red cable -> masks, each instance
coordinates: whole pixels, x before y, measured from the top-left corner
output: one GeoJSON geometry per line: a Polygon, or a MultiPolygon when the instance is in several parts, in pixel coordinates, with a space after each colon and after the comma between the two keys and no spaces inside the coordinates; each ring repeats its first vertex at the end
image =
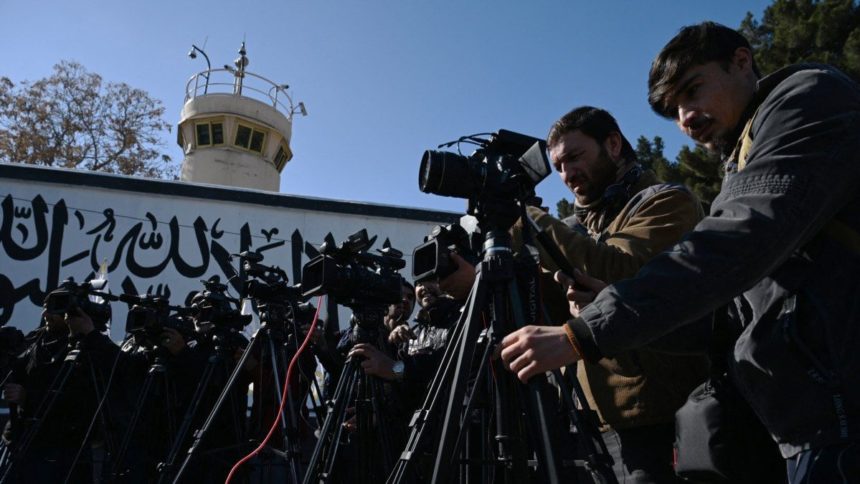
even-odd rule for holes
{"type": "Polygon", "coordinates": [[[281,401],[276,417],[268,433],[259,446],[250,453],[238,461],[231,469],[224,483],[229,484],[239,467],[259,453],[267,444],[270,439],[273,435],[283,415],[284,406],[287,400],[288,392],[288,387],[295,364],[308,344],[315,330],[322,304],[322,296],[319,296],[318,303],[314,319],[303,342],[298,351],[291,360],[287,372],[283,387],[281,401]]]}

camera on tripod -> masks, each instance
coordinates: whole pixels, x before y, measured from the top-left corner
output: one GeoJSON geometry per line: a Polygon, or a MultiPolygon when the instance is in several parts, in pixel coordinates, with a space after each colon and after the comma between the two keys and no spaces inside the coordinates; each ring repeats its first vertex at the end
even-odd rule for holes
{"type": "Polygon", "coordinates": [[[138,295],[123,294],[118,298],[130,306],[126,322],[126,333],[134,336],[136,343],[144,347],[155,348],[161,344],[162,334],[167,327],[177,330],[184,338],[189,339],[195,334],[195,327],[193,322],[189,317],[191,312],[185,308],[170,306],[167,297],[152,294],[138,295]]]}
{"type": "Polygon", "coordinates": [[[369,240],[365,228],[351,235],[338,248],[331,234],[327,235],[320,249],[320,255],[305,264],[302,271],[302,281],[303,297],[327,294],[337,299],[339,303],[349,306],[353,304],[372,305],[384,305],[396,303],[401,300],[402,278],[398,271],[406,266],[401,252],[391,247],[387,240],[382,249],[378,249],[379,254],[372,254],[367,251],[376,240],[376,236],[369,240]]]}
{"type": "Polygon", "coordinates": [[[448,225],[438,225],[433,228],[430,235],[424,237],[424,242],[413,250],[413,261],[412,274],[414,282],[418,283],[436,279],[442,279],[453,273],[457,269],[457,265],[450,257],[451,252],[455,252],[474,265],[479,261],[482,239],[480,233],[474,231],[469,232],[461,224],[452,224],[448,225]]]}
{"type": "Polygon", "coordinates": [[[80,309],[90,317],[96,330],[100,332],[105,331],[112,314],[111,307],[108,301],[109,296],[99,291],[104,288],[104,281],[91,281],[77,284],[72,277],[61,283],[58,287],[47,295],[44,301],[44,307],[47,314],[77,316],[77,310],[80,309]]]}
{"type": "Polygon", "coordinates": [[[552,171],[546,153],[546,141],[507,130],[501,129],[496,133],[489,134],[489,138],[481,138],[487,134],[465,136],[455,141],[443,144],[440,148],[462,143],[478,144],[478,149],[470,156],[444,151],[426,150],[422,157],[419,174],[419,186],[422,192],[467,199],[484,199],[521,200],[534,194],[534,187],[552,171]]]}
{"type": "Polygon", "coordinates": [[[221,283],[216,275],[208,280],[202,280],[205,289],[193,297],[189,315],[193,317],[196,330],[200,333],[206,333],[214,328],[240,331],[252,321],[252,315],[242,315],[238,307],[239,302],[227,295],[227,285],[221,283]]]}

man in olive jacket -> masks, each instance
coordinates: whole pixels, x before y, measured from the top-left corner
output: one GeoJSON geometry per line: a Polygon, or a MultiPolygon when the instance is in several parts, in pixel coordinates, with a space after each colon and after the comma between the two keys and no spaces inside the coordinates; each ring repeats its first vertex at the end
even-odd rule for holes
{"type": "Polygon", "coordinates": [[[860,86],[838,70],[824,65],[799,65],[787,67],[760,79],[747,40],[730,28],[707,22],[685,28],[665,46],[652,65],[648,97],[655,111],[676,121],[681,129],[700,144],[724,154],[727,172],[722,188],[706,218],[676,246],[652,259],[634,278],[611,285],[567,325],[574,335],[569,339],[563,328],[531,326],[510,334],[503,342],[502,358],[524,382],[537,373],[581,359],[594,361],[648,344],[729,302],[730,320],[743,329],[727,356],[730,376],[777,443],[787,464],[790,483],[857,481],[860,470],[860,292],[860,86]]]}
{"type": "MultiPolygon", "coordinates": [[[[677,243],[704,216],[700,203],[684,186],[661,183],[653,172],[638,165],[634,151],[613,118],[606,110],[585,106],[570,111],[553,125],[547,138],[547,145],[554,168],[575,196],[575,217],[564,221],[552,217],[538,208],[529,207],[528,214],[549,236],[573,267],[606,281],[615,281],[635,275],[639,268],[655,255],[677,243]]],[[[602,420],[604,441],[614,460],[614,470],[620,482],[673,482],[677,479],[671,466],[674,436],[674,415],[693,389],[707,377],[707,359],[703,356],[682,356],[643,349],[629,351],[579,365],[578,376],[591,406],[597,410],[602,420]]],[[[554,302],[551,294],[544,294],[550,315],[558,324],[567,319],[567,304],[559,291],[554,302]]],[[[558,268],[543,251],[540,258],[543,268],[551,274],[558,268]]],[[[519,232],[514,230],[514,246],[519,245],[519,232]]],[[[448,288],[451,281],[442,280],[443,288],[448,288]]],[[[544,285],[546,293],[552,292],[550,285],[544,285]]]]}

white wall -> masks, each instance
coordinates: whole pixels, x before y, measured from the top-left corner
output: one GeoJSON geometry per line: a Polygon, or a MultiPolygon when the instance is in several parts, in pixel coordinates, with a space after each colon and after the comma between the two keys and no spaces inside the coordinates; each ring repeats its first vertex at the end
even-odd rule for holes
{"type": "MultiPolygon", "coordinates": [[[[296,256],[303,266],[309,259],[306,243],[317,248],[329,231],[339,243],[350,234],[362,228],[379,237],[373,248],[380,248],[386,237],[405,255],[406,267],[401,273],[410,278],[412,250],[442,217],[456,218],[456,214],[337,202],[333,210],[323,211],[326,200],[314,201],[302,208],[261,204],[258,192],[196,186],[195,194],[214,192],[222,198],[249,199],[252,203],[187,196],[184,183],[134,180],[125,177],[85,174],[40,168],[14,167],[7,165],[0,169],[0,320],[26,331],[38,325],[43,295],[69,276],[81,281],[93,275],[104,260],[108,265],[109,288],[115,295],[122,292],[170,294],[170,304],[183,305],[190,292],[203,289],[199,281],[217,275],[225,282],[231,266],[238,271],[238,260],[228,261],[226,255],[249,249],[263,251],[266,263],[284,268],[295,283],[293,260],[296,256]],[[400,219],[377,215],[381,212],[404,215],[400,219]],[[373,216],[344,213],[357,209],[373,216]],[[427,219],[420,219],[426,211],[427,219]]],[[[123,336],[127,306],[122,303],[113,303],[114,322],[111,337],[117,340],[123,336]]],[[[281,201],[292,197],[267,194],[265,200],[281,201]]]]}

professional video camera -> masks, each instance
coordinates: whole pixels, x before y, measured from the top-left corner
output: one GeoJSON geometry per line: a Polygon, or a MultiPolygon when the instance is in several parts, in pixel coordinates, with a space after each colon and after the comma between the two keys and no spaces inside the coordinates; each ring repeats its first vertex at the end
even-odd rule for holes
{"type": "Polygon", "coordinates": [[[419,172],[419,186],[422,192],[473,200],[478,199],[522,200],[534,194],[534,187],[551,172],[546,153],[546,144],[544,140],[502,129],[495,133],[477,134],[462,137],[456,141],[442,144],[440,148],[467,143],[478,145],[478,149],[470,156],[443,151],[424,151],[419,172]]]}
{"type": "Polygon", "coordinates": [[[90,281],[82,283],[76,283],[73,278],[68,278],[46,296],[44,303],[45,310],[48,314],[77,316],[77,309],[80,309],[90,317],[96,329],[101,332],[106,330],[108,322],[112,317],[111,307],[108,301],[111,296],[100,291],[104,286],[105,281],[90,281]]]}
{"type": "Polygon", "coordinates": [[[246,251],[237,255],[242,262],[243,271],[248,278],[243,283],[242,296],[253,300],[261,318],[275,325],[282,325],[288,322],[303,324],[304,320],[300,310],[306,305],[301,302],[304,298],[298,285],[289,285],[289,278],[284,270],[277,266],[268,266],[260,263],[263,259],[263,255],[254,251],[246,251]],[[300,314],[292,314],[296,311],[300,314]]]}
{"type": "Polygon", "coordinates": [[[413,279],[417,284],[428,280],[445,278],[456,270],[457,266],[450,257],[450,252],[455,252],[474,265],[479,261],[481,246],[483,239],[479,233],[475,231],[468,232],[461,224],[452,224],[448,225],[438,225],[433,228],[430,235],[426,236],[423,243],[415,248],[413,254],[413,266],[412,271],[413,279]]]}
{"type": "Polygon", "coordinates": [[[378,249],[379,255],[366,252],[376,240],[376,236],[369,240],[366,229],[362,229],[348,237],[346,241],[336,248],[332,234],[328,234],[320,250],[320,254],[303,266],[302,287],[304,296],[329,294],[345,306],[374,304],[383,305],[396,303],[401,300],[402,278],[397,271],[406,265],[401,252],[393,248],[386,242],[382,249],[378,249]]]}
{"type": "Polygon", "coordinates": [[[177,330],[184,338],[189,339],[195,334],[194,322],[189,318],[191,311],[185,308],[170,305],[167,297],[152,294],[138,295],[123,294],[119,296],[120,301],[127,303],[130,307],[126,322],[126,333],[134,336],[137,344],[146,347],[155,348],[161,344],[161,335],[167,327],[177,330]]]}
{"type": "Polygon", "coordinates": [[[262,300],[281,302],[296,302],[302,299],[300,286],[289,285],[289,278],[284,270],[277,266],[269,266],[260,264],[264,257],[260,253],[253,251],[246,251],[237,255],[242,261],[244,274],[251,277],[243,282],[243,297],[247,297],[262,300]]]}
{"type": "Polygon", "coordinates": [[[190,309],[190,313],[194,320],[196,330],[201,333],[205,333],[214,328],[221,328],[239,331],[249,324],[252,319],[251,315],[243,315],[238,308],[239,301],[226,295],[227,285],[221,284],[218,276],[214,276],[208,280],[200,280],[204,285],[205,289],[193,297],[190,309]]]}

